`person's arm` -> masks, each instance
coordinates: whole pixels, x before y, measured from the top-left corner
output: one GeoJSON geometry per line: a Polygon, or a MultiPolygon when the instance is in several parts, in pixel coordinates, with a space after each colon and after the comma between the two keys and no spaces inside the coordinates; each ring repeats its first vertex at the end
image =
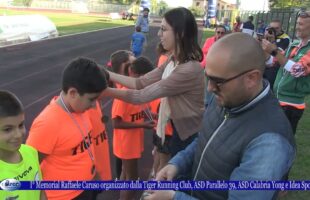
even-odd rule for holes
{"type": "Polygon", "coordinates": [[[138,78],[135,78],[118,74],[114,73],[115,72],[108,71],[109,75],[109,79],[114,82],[118,83],[130,89],[141,89],[148,85],[160,80],[164,69],[160,67],[157,68],[138,78]]]}
{"type": "Polygon", "coordinates": [[[52,116],[46,116],[42,117],[40,114],[34,121],[32,125],[31,126],[28,137],[26,141],[26,144],[33,147],[34,148],[38,151],[39,162],[41,163],[44,159],[44,158],[52,153],[56,145],[58,140],[58,136],[57,134],[59,130],[59,126],[60,122],[56,119],[52,119],[51,120],[52,116]]]}
{"type": "MultiPolygon", "coordinates": [[[[171,180],[179,174],[187,172],[191,170],[197,143],[197,137],[193,142],[182,151],[181,151],[169,161],[167,165],[161,170],[157,173],[156,180],[171,180]]],[[[150,195],[144,198],[146,200],[154,200],[158,199],[165,200],[196,200],[196,198],[192,197],[189,195],[185,193],[179,191],[175,191],[169,190],[167,191],[152,191],[150,195]]]]}
{"type": "MultiPolygon", "coordinates": [[[[274,57],[269,54],[271,54],[272,51],[277,50],[277,46],[274,44],[273,44],[267,40],[266,39],[262,39],[262,47],[265,52],[266,53],[270,55],[270,56],[268,60],[267,58],[266,64],[268,64],[267,62],[270,62],[274,57]]],[[[287,63],[288,59],[283,55],[281,53],[277,53],[277,57],[276,55],[277,60],[281,66],[283,66],[287,63]]]]}
{"type": "MultiPolygon", "coordinates": [[[[277,53],[275,57],[280,64],[282,66],[283,66],[286,71],[290,72],[291,75],[295,77],[297,77],[306,76],[310,74],[310,51],[309,51],[297,62],[296,62],[290,59],[288,59],[283,55],[279,52],[277,53]]],[[[277,46],[275,44],[271,44],[269,41],[265,40],[262,41],[262,46],[265,52],[269,53],[269,54],[273,51],[277,50],[277,46]]],[[[273,60],[273,56],[270,56],[269,62],[272,58],[273,60]]]]}
{"type": "Polygon", "coordinates": [[[119,129],[125,129],[142,128],[151,129],[155,127],[155,123],[152,121],[148,121],[137,123],[139,122],[129,122],[123,121],[121,117],[117,117],[112,119],[112,124],[114,128],[119,129]]]}
{"type": "Polygon", "coordinates": [[[166,180],[170,181],[177,177],[178,174],[183,174],[191,170],[197,143],[197,137],[195,140],[182,151],[181,151],[170,160],[167,165],[158,172],[156,176],[156,180],[159,181],[166,180]]]}
{"type": "MultiPolygon", "coordinates": [[[[102,96],[111,96],[133,104],[141,104],[146,103],[158,98],[165,97],[173,96],[181,94],[191,90],[195,87],[197,87],[197,80],[199,76],[203,76],[203,70],[200,66],[198,62],[190,62],[183,66],[178,66],[168,77],[164,79],[160,79],[160,80],[142,89],[138,90],[132,90],[130,89],[121,91],[117,89],[109,88],[103,91],[102,96]]],[[[152,73],[158,70],[163,70],[159,67],[150,72],[144,76],[139,81],[145,83],[148,81],[144,78],[152,77],[147,75],[152,73]]],[[[153,76],[154,79],[148,80],[152,83],[157,78],[153,76]]]]}
{"type": "MultiPolygon", "coordinates": [[[[43,174],[42,176],[42,171],[40,169],[40,165],[43,160],[47,155],[39,152],[36,150],[38,157],[37,156],[38,164],[39,172],[40,176],[40,180],[42,180],[43,174]]],[[[41,190],[40,193],[40,200],[47,200],[47,198],[46,194],[44,190],[41,190]]]]}
{"type": "Polygon", "coordinates": [[[198,137],[194,139],[194,141],[183,150],[177,153],[168,163],[176,166],[178,170],[178,174],[184,174],[190,171],[192,167],[197,145],[199,135],[198,137]]]}
{"type": "MultiPolygon", "coordinates": [[[[230,179],[231,181],[244,180],[282,180],[284,175],[288,172],[292,164],[295,157],[295,150],[293,146],[282,136],[278,134],[274,133],[265,133],[251,141],[245,150],[240,163],[239,167],[235,168],[231,175],[230,179]]],[[[267,190],[269,191],[249,190],[230,190],[228,198],[230,200],[246,200],[250,199],[252,200],[271,199],[275,193],[275,191],[267,190]]]]}
{"type": "Polygon", "coordinates": [[[113,72],[109,71],[108,74],[109,72],[109,77],[111,81],[118,83],[128,88],[132,89],[136,89],[136,78],[131,77],[118,74],[117,74],[113,72]]]}

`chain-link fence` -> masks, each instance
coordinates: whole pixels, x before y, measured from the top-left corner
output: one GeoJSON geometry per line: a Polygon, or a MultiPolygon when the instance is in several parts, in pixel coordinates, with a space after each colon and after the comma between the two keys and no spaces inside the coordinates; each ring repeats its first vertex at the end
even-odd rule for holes
{"type": "Polygon", "coordinates": [[[228,18],[231,22],[231,26],[235,20],[235,16],[240,16],[242,21],[247,21],[247,20],[249,16],[253,16],[254,18],[253,24],[254,24],[256,28],[258,25],[258,21],[263,20],[266,25],[268,25],[271,21],[275,19],[279,19],[282,23],[283,30],[292,38],[295,38],[295,30],[298,13],[301,9],[302,8],[289,8],[285,9],[274,9],[270,11],[267,12],[263,11],[243,11],[237,12],[239,11],[225,10],[219,11],[217,14],[217,18],[219,22],[223,22],[223,18],[228,18]]]}

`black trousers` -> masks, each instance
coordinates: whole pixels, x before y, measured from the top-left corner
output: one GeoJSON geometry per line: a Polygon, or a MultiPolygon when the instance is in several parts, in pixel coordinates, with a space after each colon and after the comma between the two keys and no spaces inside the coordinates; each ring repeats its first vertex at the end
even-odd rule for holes
{"type": "Polygon", "coordinates": [[[181,140],[172,120],[171,121],[171,122],[173,130],[173,134],[170,140],[169,147],[171,155],[171,157],[175,156],[178,152],[184,150],[188,145],[192,143],[192,142],[198,135],[198,133],[196,133],[191,136],[185,140],[181,140]]]}
{"type": "Polygon", "coordinates": [[[292,106],[282,106],[283,109],[291,125],[294,135],[295,135],[297,128],[298,123],[302,116],[304,111],[303,109],[298,109],[292,106]]]}
{"type": "MultiPolygon", "coordinates": [[[[282,106],[283,109],[291,125],[293,132],[294,136],[295,135],[297,128],[298,123],[301,118],[303,114],[304,110],[298,109],[292,106],[282,106]]],[[[288,181],[289,175],[290,169],[284,176],[282,180],[288,181]]],[[[277,191],[274,196],[273,200],[276,200],[278,195],[279,191],[277,191]]]]}

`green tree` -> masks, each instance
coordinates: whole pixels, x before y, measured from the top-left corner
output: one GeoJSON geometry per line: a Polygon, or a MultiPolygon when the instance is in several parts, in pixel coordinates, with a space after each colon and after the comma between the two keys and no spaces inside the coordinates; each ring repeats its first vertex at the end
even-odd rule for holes
{"type": "Polygon", "coordinates": [[[126,5],[131,4],[136,0],[122,0],[120,1],[124,4],[128,4],[126,5]]]}
{"type": "Polygon", "coordinates": [[[157,13],[158,11],[158,7],[159,9],[158,5],[157,0],[150,0],[151,8],[151,13],[157,13]]]}
{"type": "Polygon", "coordinates": [[[13,3],[13,5],[19,6],[23,6],[30,7],[32,2],[32,0],[14,0],[13,3]]]}
{"type": "Polygon", "coordinates": [[[165,1],[161,0],[158,4],[157,7],[158,5],[158,12],[161,17],[163,14],[164,14],[168,7],[168,5],[165,1]]]}
{"type": "Polygon", "coordinates": [[[127,5],[131,4],[137,0],[99,0],[99,2],[112,4],[116,4],[127,5]]]}
{"type": "Polygon", "coordinates": [[[202,17],[204,14],[204,9],[201,7],[193,6],[189,8],[195,17],[202,17]]]}
{"type": "Polygon", "coordinates": [[[168,7],[168,5],[165,1],[161,0],[158,4],[159,9],[160,8],[167,9],[168,7]]]}
{"type": "Polygon", "coordinates": [[[306,7],[310,5],[310,2],[309,1],[301,0],[269,0],[270,7],[273,8],[281,8],[298,7],[306,7]]]}

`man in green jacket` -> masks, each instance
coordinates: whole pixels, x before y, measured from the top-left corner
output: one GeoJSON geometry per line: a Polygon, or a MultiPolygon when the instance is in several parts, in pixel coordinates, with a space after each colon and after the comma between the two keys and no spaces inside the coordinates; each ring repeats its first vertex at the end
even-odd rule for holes
{"type": "Polygon", "coordinates": [[[299,13],[297,21],[296,30],[296,35],[301,41],[294,43],[289,47],[284,55],[282,55],[275,45],[266,40],[263,39],[262,46],[266,53],[270,54],[265,64],[270,64],[276,60],[278,61],[283,68],[279,70],[275,81],[274,88],[274,92],[287,116],[295,133],[299,121],[303,113],[306,106],[305,101],[305,97],[310,94],[310,11],[305,11],[299,13]]]}

